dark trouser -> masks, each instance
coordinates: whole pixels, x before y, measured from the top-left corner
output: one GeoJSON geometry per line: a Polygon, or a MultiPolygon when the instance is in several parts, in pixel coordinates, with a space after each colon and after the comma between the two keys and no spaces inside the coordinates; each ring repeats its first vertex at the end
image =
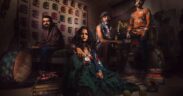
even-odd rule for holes
{"type": "Polygon", "coordinates": [[[49,62],[51,62],[51,58],[53,53],[57,50],[56,48],[45,45],[46,46],[41,47],[40,50],[40,60],[39,69],[41,70],[45,70],[43,71],[48,70],[49,70],[50,66],[49,67],[49,62]]]}
{"type": "Polygon", "coordinates": [[[104,65],[105,66],[110,68],[110,65],[114,64],[114,62],[111,62],[111,58],[115,56],[115,52],[116,52],[115,48],[114,48],[112,43],[108,44],[107,43],[105,44],[100,44],[102,45],[98,48],[97,53],[99,54],[99,58],[101,58],[104,65]]]}
{"type": "Polygon", "coordinates": [[[142,66],[143,69],[141,70],[147,71],[148,63],[148,49],[147,40],[143,39],[141,39],[140,42],[140,48],[139,49],[142,60],[141,58],[142,66]]]}
{"type": "Polygon", "coordinates": [[[132,66],[131,64],[132,68],[133,68],[139,72],[142,72],[147,71],[148,63],[148,49],[147,40],[145,38],[137,37],[139,36],[135,36],[132,38],[132,42],[130,50],[131,53],[132,51],[133,55],[130,55],[127,57],[132,56],[132,58],[134,58],[132,62],[132,66]]]}

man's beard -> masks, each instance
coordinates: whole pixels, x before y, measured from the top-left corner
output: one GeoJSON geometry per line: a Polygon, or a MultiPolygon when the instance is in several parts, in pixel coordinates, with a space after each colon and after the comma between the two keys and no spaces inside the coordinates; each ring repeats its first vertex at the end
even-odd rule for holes
{"type": "Polygon", "coordinates": [[[43,27],[42,25],[43,29],[49,29],[50,25],[43,25],[43,27]]]}

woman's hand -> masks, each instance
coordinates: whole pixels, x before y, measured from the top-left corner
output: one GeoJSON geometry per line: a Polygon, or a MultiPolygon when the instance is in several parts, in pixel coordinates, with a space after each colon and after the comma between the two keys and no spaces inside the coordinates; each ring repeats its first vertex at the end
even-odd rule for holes
{"type": "Polygon", "coordinates": [[[104,77],[103,73],[100,69],[96,74],[96,77],[100,79],[103,79],[104,77]]]}
{"type": "Polygon", "coordinates": [[[76,49],[76,53],[79,57],[80,58],[87,56],[86,55],[82,50],[81,48],[76,48],[75,51],[76,49]]]}

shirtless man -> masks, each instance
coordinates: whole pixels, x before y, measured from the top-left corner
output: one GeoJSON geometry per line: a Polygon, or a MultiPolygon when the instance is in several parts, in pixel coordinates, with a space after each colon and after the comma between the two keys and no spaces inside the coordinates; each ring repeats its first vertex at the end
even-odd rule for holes
{"type": "MultiPolygon", "coordinates": [[[[127,35],[126,33],[127,38],[131,38],[131,43],[132,47],[130,48],[130,52],[131,52],[135,53],[133,55],[129,55],[128,58],[129,58],[133,57],[134,59],[130,61],[129,62],[128,59],[126,64],[130,64],[130,65],[132,69],[132,75],[133,75],[140,72],[140,73],[142,72],[143,73],[147,71],[148,63],[148,54],[147,37],[147,32],[149,32],[150,26],[151,17],[151,13],[149,9],[147,8],[143,8],[143,5],[145,0],[135,0],[135,5],[136,9],[135,10],[131,15],[131,17],[129,23],[128,30],[127,35]]],[[[140,75],[139,73],[138,75],[140,75]]]]}
{"type": "Polygon", "coordinates": [[[127,36],[128,38],[130,35],[130,31],[131,33],[131,34],[142,37],[143,39],[146,33],[149,29],[150,25],[150,17],[151,13],[149,9],[148,8],[144,8],[142,7],[144,3],[145,0],[136,0],[135,4],[136,8],[136,10],[132,13],[129,24],[127,36]]]}

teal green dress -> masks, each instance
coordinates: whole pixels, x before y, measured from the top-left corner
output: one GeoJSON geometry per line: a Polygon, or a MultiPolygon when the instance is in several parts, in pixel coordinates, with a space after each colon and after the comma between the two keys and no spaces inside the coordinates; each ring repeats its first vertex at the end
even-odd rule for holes
{"type": "Polygon", "coordinates": [[[139,87],[133,84],[123,81],[117,74],[106,69],[102,64],[99,58],[97,56],[95,51],[91,52],[91,57],[90,55],[87,59],[86,57],[81,59],[76,55],[75,54],[71,56],[71,60],[66,69],[65,78],[64,76],[65,81],[64,84],[67,85],[63,88],[73,89],[77,90],[79,88],[83,86],[89,88],[92,92],[94,96],[114,96],[118,94],[121,94],[124,90],[128,90],[132,92],[134,91],[138,91],[139,89],[139,87]],[[99,71],[100,69],[103,73],[104,74],[104,78],[102,79],[97,78],[96,76],[96,72],[99,71]]]}

